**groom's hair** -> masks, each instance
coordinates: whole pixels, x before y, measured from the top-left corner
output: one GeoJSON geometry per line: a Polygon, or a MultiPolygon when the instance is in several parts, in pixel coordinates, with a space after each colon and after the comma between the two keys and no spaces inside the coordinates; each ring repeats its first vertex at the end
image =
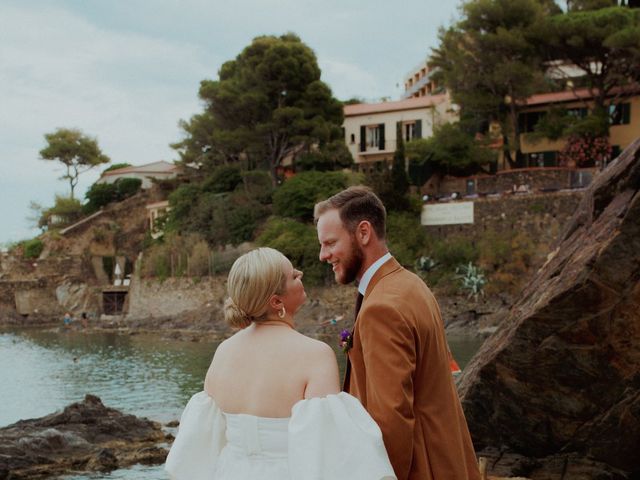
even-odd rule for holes
{"type": "Polygon", "coordinates": [[[341,220],[347,231],[353,234],[361,221],[368,221],[372,226],[379,240],[385,240],[386,220],[386,210],[382,202],[369,187],[363,186],[353,186],[334,195],[328,199],[316,204],[314,210],[314,220],[316,224],[319,217],[326,212],[333,209],[337,209],[341,220]]]}

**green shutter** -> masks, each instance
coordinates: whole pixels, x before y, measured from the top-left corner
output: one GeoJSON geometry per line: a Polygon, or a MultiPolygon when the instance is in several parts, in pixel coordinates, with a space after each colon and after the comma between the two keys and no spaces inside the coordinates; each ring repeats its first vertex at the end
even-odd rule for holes
{"type": "Polygon", "coordinates": [[[365,153],[366,149],[366,126],[361,126],[360,129],[360,151],[365,153]]]}
{"type": "Polygon", "coordinates": [[[379,124],[379,133],[380,131],[379,140],[379,148],[380,150],[384,150],[385,146],[385,124],[383,123],[384,124],[379,124]]]}
{"type": "Polygon", "coordinates": [[[415,129],[414,134],[415,132],[415,136],[414,138],[418,139],[422,138],[422,120],[418,119],[415,123],[415,129]]]}
{"type": "Polygon", "coordinates": [[[622,109],[622,113],[621,118],[622,122],[621,123],[627,125],[625,124],[630,124],[631,110],[631,104],[629,103],[625,103],[621,105],[622,109]]]}

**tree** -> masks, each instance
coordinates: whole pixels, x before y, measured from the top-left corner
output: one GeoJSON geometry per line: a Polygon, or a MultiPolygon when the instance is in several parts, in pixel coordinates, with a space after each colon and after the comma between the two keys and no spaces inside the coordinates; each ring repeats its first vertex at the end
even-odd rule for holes
{"type": "MultiPolygon", "coordinates": [[[[578,68],[584,74],[572,83],[574,90],[583,84],[589,91],[594,103],[592,114],[606,118],[609,114],[609,105],[619,103],[624,97],[637,90],[637,83],[640,78],[640,10],[621,7],[597,8],[593,4],[591,10],[585,7],[554,16],[548,19],[539,40],[549,64],[558,66],[557,73],[569,80],[568,76],[562,65],[570,64],[578,68]],[[628,88],[635,84],[635,88],[628,88]]],[[[608,3],[600,1],[591,3],[608,3]]]]}
{"type": "Polygon", "coordinates": [[[341,137],[342,105],[332,95],[330,88],[320,80],[320,72],[314,52],[295,35],[290,33],[279,37],[269,36],[258,37],[233,60],[224,63],[219,71],[219,80],[202,80],[198,96],[205,102],[205,111],[180,124],[187,136],[173,146],[179,151],[183,164],[196,164],[206,168],[231,162],[243,162],[244,169],[250,170],[258,166],[268,168],[275,185],[277,169],[288,156],[307,151],[314,145],[321,147],[331,141],[341,137]]]}
{"type": "Polygon", "coordinates": [[[40,151],[40,155],[43,160],[55,160],[60,162],[66,166],[66,174],[60,177],[69,181],[71,190],[70,197],[74,199],[74,189],[77,184],[79,175],[98,165],[110,162],[109,157],[103,154],[98,146],[97,139],[86,136],[80,130],[60,128],[53,133],[45,134],[45,138],[48,146],[40,151]]]}
{"type": "Polygon", "coordinates": [[[464,130],[460,123],[456,122],[441,125],[434,130],[434,134],[431,138],[414,140],[407,143],[406,152],[412,174],[415,183],[421,185],[433,174],[442,176],[447,175],[466,176],[481,171],[488,172],[483,168],[496,160],[495,151],[476,139],[468,132],[464,130]]]}
{"type": "Polygon", "coordinates": [[[431,65],[440,69],[439,75],[451,93],[453,99],[461,108],[461,116],[465,121],[474,123],[477,131],[482,131],[491,119],[500,122],[504,134],[505,156],[511,165],[516,164],[511,152],[519,153],[519,128],[517,119],[520,105],[532,94],[545,88],[540,56],[533,41],[540,24],[546,16],[561,10],[553,1],[529,0],[472,0],[462,4],[462,20],[448,29],[442,29],[439,34],[440,44],[433,52],[431,65]]]}

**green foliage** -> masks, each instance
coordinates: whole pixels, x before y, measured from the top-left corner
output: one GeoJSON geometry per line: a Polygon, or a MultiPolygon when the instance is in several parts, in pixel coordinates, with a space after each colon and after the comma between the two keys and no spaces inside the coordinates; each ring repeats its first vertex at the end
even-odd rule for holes
{"type": "Polygon", "coordinates": [[[248,171],[242,172],[242,185],[241,187],[248,197],[264,205],[268,205],[272,203],[274,188],[269,175],[267,172],[259,170],[248,171]]]}
{"type": "Polygon", "coordinates": [[[351,167],[353,163],[353,159],[343,139],[339,139],[327,144],[321,149],[313,149],[310,151],[299,155],[295,163],[297,171],[307,171],[311,170],[324,171],[328,171],[342,169],[351,167]]]}
{"type": "Polygon", "coordinates": [[[133,195],[139,191],[142,183],[141,179],[135,178],[121,178],[112,183],[96,183],[91,186],[85,195],[87,202],[83,207],[83,213],[90,214],[96,211],[110,203],[120,201],[133,195]]]}
{"type": "Polygon", "coordinates": [[[202,190],[206,192],[216,193],[231,192],[242,182],[242,177],[240,168],[236,165],[223,165],[214,169],[212,174],[203,182],[202,190]]]}
{"type": "MultiPolygon", "coordinates": [[[[495,231],[487,231],[478,242],[478,265],[484,269],[488,277],[487,293],[498,293],[504,291],[515,293],[520,291],[533,265],[541,259],[536,257],[536,248],[539,248],[528,235],[523,232],[499,233],[495,231]]],[[[546,251],[544,247],[540,249],[546,251]]]]}
{"type": "Polygon", "coordinates": [[[60,227],[61,226],[68,225],[80,219],[82,215],[82,205],[78,199],[56,195],[54,206],[48,209],[43,211],[42,215],[39,220],[39,226],[43,227],[52,226],[60,227]]]}
{"type": "Polygon", "coordinates": [[[278,215],[308,221],[312,220],[314,207],[316,203],[329,197],[347,187],[349,177],[341,172],[324,172],[310,171],[300,173],[285,181],[276,191],[273,198],[274,213],[278,215]]]}
{"type": "Polygon", "coordinates": [[[541,23],[551,13],[557,12],[557,6],[535,0],[470,0],[462,4],[462,19],[450,28],[441,30],[439,34],[439,46],[433,52],[431,65],[440,69],[439,76],[451,93],[454,102],[460,106],[463,119],[484,122],[493,119],[499,121],[505,136],[505,152],[509,161],[513,162],[508,150],[519,150],[518,138],[519,130],[517,119],[518,107],[528,97],[544,88],[542,58],[534,41],[538,34],[541,23]]]}
{"type": "Polygon", "coordinates": [[[425,179],[420,185],[426,181],[430,175],[436,174],[443,175],[467,176],[482,170],[482,167],[497,160],[495,152],[485,146],[464,130],[459,122],[440,125],[434,129],[434,136],[424,139],[417,139],[408,143],[405,150],[416,179],[425,179]]]}
{"type": "Polygon", "coordinates": [[[102,172],[103,174],[107,172],[123,168],[129,167],[132,165],[128,163],[118,163],[112,165],[107,168],[102,172]]]}
{"type": "Polygon", "coordinates": [[[318,261],[319,247],[315,228],[311,225],[285,218],[272,217],[266,224],[264,230],[257,240],[260,245],[274,248],[280,251],[289,258],[293,265],[304,272],[304,281],[306,285],[320,285],[324,283],[331,271],[327,264],[318,261]]]}
{"type": "Polygon", "coordinates": [[[22,245],[23,249],[23,257],[26,259],[37,259],[40,255],[44,247],[43,242],[39,238],[35,238],[30,240],[25,241],[22,245]]]}
{"type": "Polygon", "coordinates": [[[116,191],[116,198],[118,202],[133,195],[137,193],[140,189],[142,184],[142,180],[138,178],[122,178],[115,181],[116,191]]]}
{"type": "Polygon", "coordinates": [[[142,276],[147,277],[154,277],[162,280],[171,277],[201,277],[210,275],[218,271],[215,267],[216,262],[215,255],[204,238],[196,234],[179,235],[175,234],[169,234],[161,241],[152,244],[144,253],[142,267],[142,276]]]}
{"type": "Polygon", "coordinates": [[[219,80],[203,80],[198,94],[205,104],[205,112],[192,117],[190,121],[180,123],[187,136],[173,147],[179,151],[183,164],[196,164],[206,167],[229,162],[242,164],[249,170],[259,167],[267,167],[275,184],[277,169],[285,158],[301,149],[307,150],[313,145],[322,145],[341,137],[342,105],[332,95],[330,88],[320,80],[320,72],[314,52],[295,35],[291,33],[279,36],[259,36],[233,60],[224,63],[219,72],[219,80]]]}
{"type": "MultiPolygon", "coordinates": [[[[538,40],[542,50],[549,58],[560,59],[577,67],[584,73],[583,82],[594,94],[595,111],[596,115],[604,116],[600,112],[605,111],[613,91],[637,80],[640,76],[640,10],[614,6],[603,8],[606,2],[583,1],[566,13],[550,17],[540,30],[538,40]]],[[[589,131],[590,134],[601,134],[602,132],[589,131]]]]}
{"type": "Polygon", "coordinates": [[[170,209],[165,227],[168,232],[194,233],[202,235],[205,240],[213,245],[238,244],[252,239],[255,231],[262,221],[269,213],[269,208],[240,189],[230,193],[214,193],[203,191],[199,185],[186,184],[175,190],[169,197],[170,209]]]}
{"type": "Polygon", "coordinates": [[[405,212],[389,212],[387,219],[387,239],[390,251],[392,251],[395,258],[402,264],[406,266],[413,266],[417,258],[421,256],[426,246],[426,237],[424,229],[420,223],[420,218],[413,213],[405,212]]]}
{"type": "Polygon", "coordinates": [[[69,181],[71,190],[70,197],[74,198],[74,190],[80,174],[100,164],[108,163],[111,160],[101,152],[96,139],[84,135],[80,130],[59,128],[53,133],[45,134],[45,139],[48,145],[40,151],[40,155],[43,160],[53,160],[58,161],[66,166],[66,173],[60,178],[69,181]]]}

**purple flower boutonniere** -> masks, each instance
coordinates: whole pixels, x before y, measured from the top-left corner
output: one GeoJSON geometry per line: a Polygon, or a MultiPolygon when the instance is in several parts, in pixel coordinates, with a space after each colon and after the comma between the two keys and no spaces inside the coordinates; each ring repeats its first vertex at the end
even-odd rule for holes
{"type": "Polygon", "coordinates": [[[340,334],[340,346],[342,349],[344,353],[348,353],[348,351],[352,348],[353,344],[353,341],[352,334],[349,330],[345,329],[343,329],[340,334]]]}

